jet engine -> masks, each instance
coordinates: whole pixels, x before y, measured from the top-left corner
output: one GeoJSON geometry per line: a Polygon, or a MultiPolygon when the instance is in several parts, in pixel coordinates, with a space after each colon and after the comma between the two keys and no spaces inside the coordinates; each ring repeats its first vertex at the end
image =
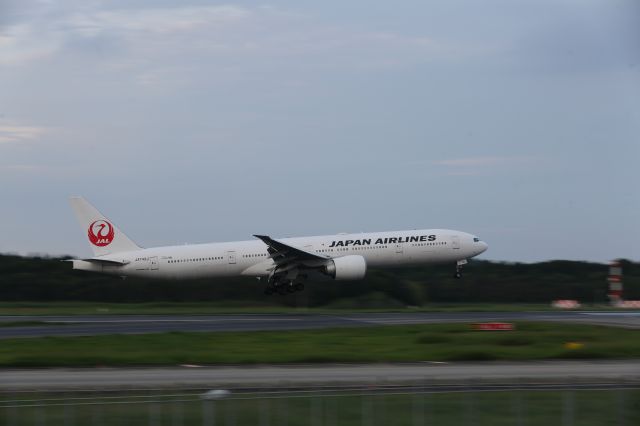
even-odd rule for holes
{"type": "Polygon", "coordinates": [[[359,280],[365,277],[367,267],[364,257],[357,255],[347,255],[349,256],[340,257],[332,259],[326,266],[325,272],[336,280],[359,280]]]}

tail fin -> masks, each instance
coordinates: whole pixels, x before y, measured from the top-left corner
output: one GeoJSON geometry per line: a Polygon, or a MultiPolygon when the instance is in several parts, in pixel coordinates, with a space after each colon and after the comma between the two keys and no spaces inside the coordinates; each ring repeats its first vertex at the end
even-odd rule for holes
{"type": "Polygon", "coordinates": [[[121,231],[106,218],[94,207],[82,197],[77,196],[70,198],[71,206],[82,228],[87,234],[88,240],[95,256],[98,256],[142,249],[132,241],[121,231]]]}

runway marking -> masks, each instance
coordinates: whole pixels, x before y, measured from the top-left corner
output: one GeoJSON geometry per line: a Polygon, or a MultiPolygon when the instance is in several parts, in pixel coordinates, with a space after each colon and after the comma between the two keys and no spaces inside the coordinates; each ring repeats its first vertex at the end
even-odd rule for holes
{"type": "Polygon", "coordinates": [[[625,316],[640,317],[640,312],[634,311],[630,312],[578,312],[583,315],[600,316],[625,316]]]}
{"type": "Polygon", "coordinates": [[[434,324],[444,323],[477,322],[478,320],[487,321],[494,321],[503,320],[505,317],[495,317],[497,318],[487,317],[477,318],[434,318],[412,319],[387,319],[383,320],[375,319],[372,320],[362,319],[356,321],[367,323],[385,325],[408,324],[429,324],[436,323],[434,324]]]}
{"type": "MultiPolygon", "coordinates": [[[[42,322],[61,323],[79,324],[92,323],[162,323],[166,322],[170,323],[181,322],[197,322],[201,323],[224,322],[229,322],[234,321],[238,322],[245,321],[258,321],[258,319],[242,318],[236,318],[232,319],[201,319],[203,320],[195,319],[163,319],[117,320],[54,320],[44,321],[42,322]]],[[[303,319],[293,318],[270,318],[266,321],[300,321],[303,319]]]]}
{"type": "MultiPolygon", "coordinates": [[[[444,319],[418,319],[414,320],[408,319],[399,319],[397,320],[360,320],[360,322],[375,324],[387,325],[404,324],[412,324],[435,323],[442,323],[444,319]]],[[[467,322],[473,320],[465,319],[447,319],[446,322],[467,322]]]]}

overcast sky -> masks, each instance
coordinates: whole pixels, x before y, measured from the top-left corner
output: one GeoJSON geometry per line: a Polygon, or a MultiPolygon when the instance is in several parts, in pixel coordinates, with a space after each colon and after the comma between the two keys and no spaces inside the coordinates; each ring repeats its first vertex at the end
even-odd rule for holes
{"type": "Polygon", "coordinates": [[[69,195],[84,195],[141,246],[250,239],[253,233],[267,233],[276,237],[421,228],[453,228],[477,234],[490,245],[483,258],[527,262],[549,259],[582,259],[604,262],[620,256],[640,261],[640,166],[640,3],[636,0],[511,0],[254,2],[160,1],[0,1],[0,252],[90,255],[85,230],[78,228],[67,202],[69,195]]]}

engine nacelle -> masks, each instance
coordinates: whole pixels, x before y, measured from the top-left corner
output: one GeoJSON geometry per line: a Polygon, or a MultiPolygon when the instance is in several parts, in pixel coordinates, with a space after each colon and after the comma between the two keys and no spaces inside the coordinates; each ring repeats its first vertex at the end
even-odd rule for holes
{"type": "Polygon", "coordinates": [[[364,257],[357,255],[351,255],[347,256],[332,259],[331,262],[326,265],[326,273],[336,280],[358,280],[363,279],[366,273],[367,266],[364,257]]]}

